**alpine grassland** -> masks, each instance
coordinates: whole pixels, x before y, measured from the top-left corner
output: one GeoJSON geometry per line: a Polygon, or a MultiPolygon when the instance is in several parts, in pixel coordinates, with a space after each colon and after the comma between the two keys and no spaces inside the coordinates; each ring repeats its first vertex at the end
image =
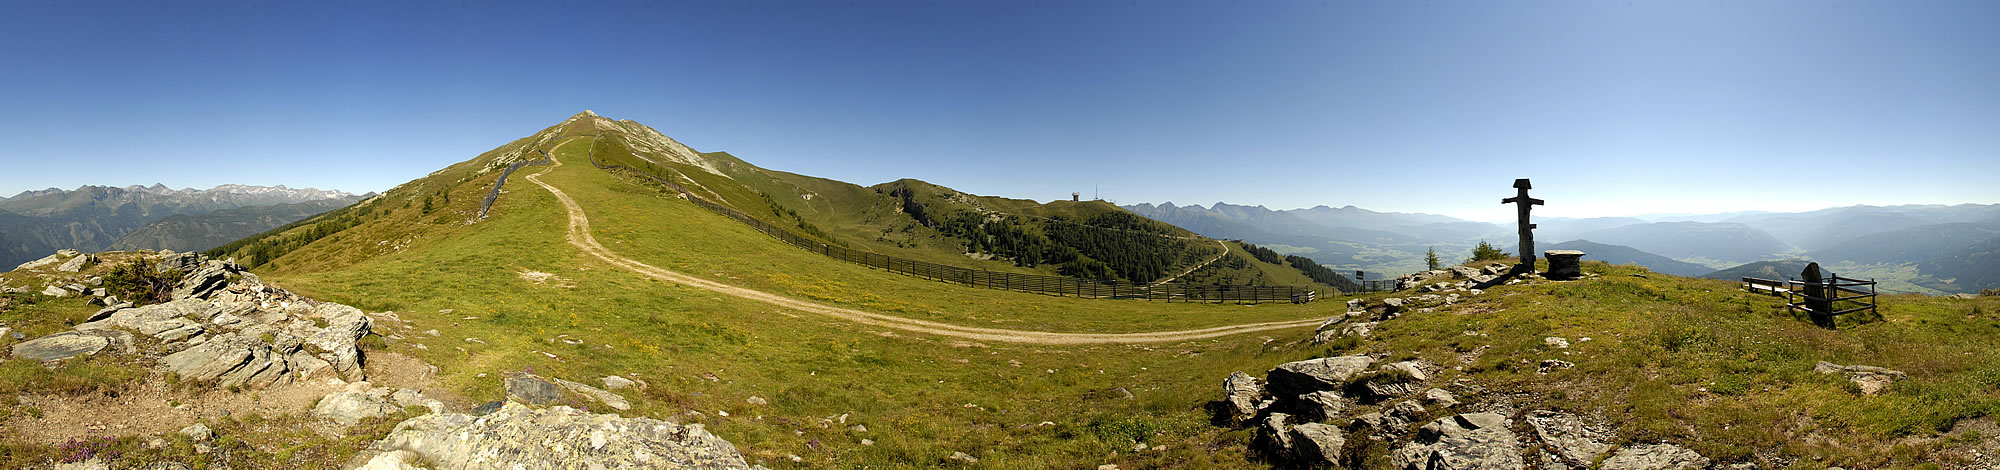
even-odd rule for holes
{"type": "MultiPolygon", "coordinates": [[[[1417,299],[1416,291],[1343,296],[1279,257],[1237,242],[1184,239],[1176,230],[1147,235],[1193,255],[1162,268],[1191,282],[1315,285],[1319,302],[1238,304],[1091,299],[977,288],[896,274],[802,250],[693,204],[648,177],[592,167],[591,155],[674,180],[696,193],[833,243],[963,267],[1052,274],[1056,268],[967,253],[971,247],[1012,237],[972,240],[954,228],[910,223],[911,202],[936,216],[980,209],[1051,241],[1065,236],[1046,219],[1086,220],[1118,209],[1090,201],[1037,204],[964,195],[909,179],[872,188],[758,169],[720,153],[693,154],[710,160],[673,161],[624,140],[639,128],[585,114],[365,201],[211,251],[250,265],[263,280],[304,295],[377,313],[370,349],[420,359],[437,369],[425,392],[460,412],[507,396],[500,377],[518,371],[592,384],[616,374],[644,384],[620,391],[631,410],[590,409],[701,425],[735,445],[751,463],[777,468],[924,468],[967,465],[985,468],[1250,468],[1273,465],[1253,449],[1254,429],[1219,425],[1212,410],[1224,378],[1236,370],[1259,376],[1284,362],[1364,353],[1383,361],[1421,360],[1436,367],[1426,386],[1450,389],[1469,410],[1560,410],[1606,424],[1614,446],[1673,442],[1721,463],[1755,463],[1761,468],[1964,468],[1981,462],[1976,451],[1994,443],[1992,415],[2000,411],[2000,296],[1969,299],[1883,294],[1877,315],[1845,318],[1836,329],[1821,329],[1782,306],[1784,300],[1740,291],[1735,282],[1677,277],[1589,261],[1580,280],[1507,283],[1445,301],[1410,301],[1411,310],[1375,325],[1372,332],[1314,343],[1316,320],[1346,316],[1348,300],[1417,299]],[[1187,340],[1048,344],[1032,336],[984,340],[898,322],[858,321],[799,307],[797,301],[965,328],[1041,333],[1121,334],[1177,331],[1271,322],[1297,322],[1297,326],[1187,340]],[[702,281],[668,282],[580,247],[563,201],[539,183],[563,192],[587,220],[589,237],[612,255],[702,281]],[[1896,369],[1908,377],[1867,395],[1843,375],[1814,372],[1819,361],[1896,369]],[[480,201],[508,163],[539,158],[546,149],[560,165],[524,167],[510,178],[486,219],[477,218],[480,201]]],[[[301,412],[219,420],[220,447],[247,464],[322,461],[333,467],[394,424],[372,420],[344,439],[298,434],[301,412]]],[[[10,361],[0,368],[0,388],[23,394],[90,394],[133,380],[134,365],[95,360],[29,367],[10,361]]],[[[0,321],[32,335],[61,331],[94,311],[81,301],[21,294],[0,303],[0,321]]],[[[1385,467],[1391,442],[1349,439],[1362,467],[1385,467]]],[[[193,449],[183,437],[148,451],[126,436],[118,448],[174,456],[193,449]]],[[[33,411],[9,405],[14,420],[33,411]]]]}

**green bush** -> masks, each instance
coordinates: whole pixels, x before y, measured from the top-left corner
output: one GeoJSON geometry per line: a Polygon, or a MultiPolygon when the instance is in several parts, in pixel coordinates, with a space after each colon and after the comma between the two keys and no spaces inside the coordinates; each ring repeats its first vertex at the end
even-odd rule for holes
{"type": "Polygon", "coordinates": [[[182,277],[184,273],[178,270],[169,270],[165,272],[158,272],[150,260],[143,257],[115,267],[103,278],[107,291],[137,305],[162,302],[170,300],[171,291],[182,277]]]}
{"type": "Polygon", "coordinates": [[[1472,250],[1472,257],[1467,260],[1467,263],[1508,258],[1513,256],[1513,254],[1504,252],[1494,247],[1487,242],[1483,240],[1472,250]]]}

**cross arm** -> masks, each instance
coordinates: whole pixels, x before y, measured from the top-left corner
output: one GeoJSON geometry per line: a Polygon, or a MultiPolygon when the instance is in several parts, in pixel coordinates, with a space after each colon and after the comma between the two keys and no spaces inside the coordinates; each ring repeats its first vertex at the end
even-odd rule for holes
{"type": "Polygon", "coordinates": [[[1525,202],[1530,205],[1545,205],[1543,200],[1521,196],[1506,198],[1502,200],[1502,204],[1509,204],[1519,202],[1525,199],[1525,202]]]}

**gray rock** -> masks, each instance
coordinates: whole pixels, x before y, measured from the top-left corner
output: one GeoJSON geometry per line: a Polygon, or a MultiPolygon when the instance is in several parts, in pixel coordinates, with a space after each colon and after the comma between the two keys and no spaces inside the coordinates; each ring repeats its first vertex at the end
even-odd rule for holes
{"type": "Polygon", "coordinates": [[[40,293],[46,296],[57,297],[65,297],[70,295],[70,291],[58,286],[51,285],[46,287],[40,293]]]}
{"type": "Polygon", "coordinates": [[[1470,413],[1440,419],[1422,426],[1413,442],[1391,453],[1391,462],[1395,467],[1410,470],[1471,469],[1494,470],[1526,469],[1516,437],[1506,426],[1507,418],[1495,413],[1470,413]]]}
{"type": "Polygon", "coordinates": [[[1433,388],[1426,391],[1421,400],[1429,405],[1447,407],[1456,406],[1459,402],[1452,393],[1446,390],[1437,388],[1433,388]]]}
{"type": "Polygon", "coordinates": [[[82,255],[73,257],[56,268],[58,272],[78,272],[92,264],[96,263],[99,259],[93,254],[84,254],[82,255]]]}
{"type": "Polygon", "coordinates": [[[1546,451],[1543,460],[1545,467],[1555,467],[1583,469],[1588,467],[1612,447],[1608,443],[1611,436],[1609,431],[1587,426],[1582,420],[1571,414],[1545,410],[1530,412],[1525,419],[1546,451]]]}
{"type": "Polygon", "coordinates": [[[324,396],[313,409],[312,415],[318,418],[325,419],[346,426],[352,426],[366,419],[391,415],[401,412],[402,408],[389,401],[386,389],[366,390],[367,382],[358,382],[350,385],[347,391],[337,392],[324,396]]]}
{"type": "Polygon", "coordinates": [[[1291,430],[1291,441],[1293,445],[1293,452],[1297,460],[1308,465],[1336,467],[1340,464],[1342,450],[1345,444],[1344,434],[1339,428],[1329,425],[1317,423],[1307,423],[1293,426],[1291,430]]]}
{"type": "Polygon", "coordinates": [[[593,399],[613,408],[621,411],[630,409],[630,404],[623,397],[598,388],[575,382],[557,378],[551,380],[571,392],[593,399]]]}
{"type": "Polygon", "coordinates": [[[1481,275],[1481,271],[1479,269],[1463,266],[1456,266],[1449,269],[1455,279],[1469,279],[1481,275]]]}
{"type": "Polygon", "coordinates": [[[427,397],[417,390],[407,389],[399,389],[389,395],[390,402],[400,407],[421,406],[429,410],[433,413],[444,413],[444,406],[442,402],[427,397]]]}
{"type": "Polygon", "coordinates": [[[1270,455],[1282,458],[1289,457],[1293,452],[1294,445],[1292,441],[1291,426],[1289,425],[1290,415],[1285,413],[1271,413],[1264,418],[1257,431],[1255,439],[1255,444],[1270,455]]]}
{"type": "Polygon", "coordinates": [[[606,389],[612,390],[616,390],[633,387],[636,383],[631,380],[620,376],[607,376],[600,379],[604,384],[606,389]]]}
{"type": "Polygon", "coordinates": [[[1351,336],[1364,338],[1372,335],[1372,329],[1379,323],[1375,322],[1358,322],[1346,325],[1341,331],[1341,336],[1351,336]]]}
{"type": "Polygon", "coordinates": [[[1604,460],[1599,468],[1603,470],[1690,470],[1708,468],[1710,460],[1689,449],[1670,444],[1652,444],[1629,447],[1620,450],[1604,460]]]}
{"type": "Polygon", "coordinates": [[[563,398],[562,387],[541,377],[523,373],[510,373],[503,383],[509,399],[516,400],[524,403],[538,405],[548,405],[557,403],[563,398]]]}
{"type": "Polygon", "coordinates": [[[359,466],[387,453],[407,451],[431,463],[434,468],[494,468],[523,462],[530,468],[650,468],[751,469],[732,444],[705,431],[700,424],[684,426],[648,418],[624,418],[609,414],[592,414],[562,406],[537,409],[510,402],[484,416],[449,413],[424,415],[404,421],[394,431],[350,460],[349,466],[359,466]]]}
{"type": "Polygon", "coordinates": [[[28,270],[40,268],[45,266],[54,265],[63,262],[64,256],[58,253],[47,256],[40,259],[23,263],[17,266],[17,270],[28,270]]]}
{"type": "Polygon", "coordinates": [[[195,423],[195,424],[182,428],[179,432],[189,437],[196,442],[205,442],[213,439],[214,435],[211,429],[201,423],[195,423]]]}
{"type": "Polygon", "coordinates": [[[62,360],[77,356],[95,354],[108,346],[111,342],[103,337],[70,332],[65,332],[16,344],[12,349],[13,358],[37,360],[46,362],[62,360]]]}
{"type": "Polygon", "coordinates": [[[1325,421],[1339,416],[1347,410],[1352,404],[1349,400],[1338,393],[1333,391],[1317,391],[1299,396],[1295,407],[1300,417],[1310,421],[1325,421]]]}
{"type": "Polygon", "coordinates": [[[133,307],[133,304],[129,302],[113,302],[86,319],[85,322],[95,322],[106,319],[121,310],[133,307]]]}
{"type": "Polygon", "coordinates": [[[1815,366],[1815,372],[1825,374],[1845,374],[1851,382],[1855,384],[1864,395],[1876,395],[1890,386],[1894,382],[1907,378],[1907,374],[1899,371],[1874,366],[1856,365],[1843,366],[1824,361],[1818,361],[1815,366]]]}
{"type": "MultiPolygon", "coordinates": [[[[975,464],[979,462],[979,459],[969,454],[955,450],[948,458],[952,460],[964,462],[970,464],[975,464]]],[[[794,459],[795,463],[800,459],[794,459]]]]}
{"type": "Polygon", "coordinates": [[[1553,359],[1548,359],[1540,362],[1538,369],[1538,374],[1547,374],[1557,370],[1568,369],[1574,368],[1575,364],[1568,361],[1553,359]]]}
{"type": "Polygon", "coordinates": [[[1257,379],[1241,371],[1236,371],[1223,381],[1225,418],[1232,423],[1240,423],[1245,422],[1254,417],[1259,411],[1258,404],[1263,399],[1265,392],[1263,384],[1257,379]]]}
{"type": "Polygon", "coordinates": [[[1375,360],[1367,356],[1342,356],[1299,361],[1283,364],[1267,373],[1269,391],[1272,395],[1282,397],[1294,397],[1308,393],[1325,390],[1336,390],[1347,381],[1367,369],[1375,360]]]}

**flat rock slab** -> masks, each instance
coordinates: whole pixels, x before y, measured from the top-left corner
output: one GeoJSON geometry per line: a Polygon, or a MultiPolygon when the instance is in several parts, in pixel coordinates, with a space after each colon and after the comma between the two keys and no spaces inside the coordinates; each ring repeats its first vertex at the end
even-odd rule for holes
{"type": "Polygon", "coordinates": [[[1367,356],[1342,356],[1299,361],[1283,364],[1267,373],[1268,387],[1272,395],[1288,398],[1321,390],[1337,390],[1342,384],[1356,375],[1368,370],[1374,359],[1367,356]]]}
{"type": "Polygon", "coordinates": [[[593,414],[563,406],[536,409],[509,401],[484,417],[452,413],[427,415],[404,421],[389,435],[360,452],[346,466],[359,467],[381,459],[412,460],[412,456],[431,463],[433,468],[542,468],[644,468],[751,469],[732,444],[707,432],[700,424],[683,426],[649,418],[625,418],[608,414],[593,414]]]}
{"type": "Polygon", "coordinates": [[[62,333],[13,345],[12,352],[14,358],[44,361],[55,361],[83,355],[95,354],[109,345],[109,340],[104,337],[71,333],[62,333]]]}
{"type": "Polygon", "coordinates": [[[563,395],[562,389],[559,385],[538,376],[523,374],[513,374],[505,379],[504,384],[508,397],[525,403],[539,405],[547,405],[556,403],[562,399],[563,395]]]}

